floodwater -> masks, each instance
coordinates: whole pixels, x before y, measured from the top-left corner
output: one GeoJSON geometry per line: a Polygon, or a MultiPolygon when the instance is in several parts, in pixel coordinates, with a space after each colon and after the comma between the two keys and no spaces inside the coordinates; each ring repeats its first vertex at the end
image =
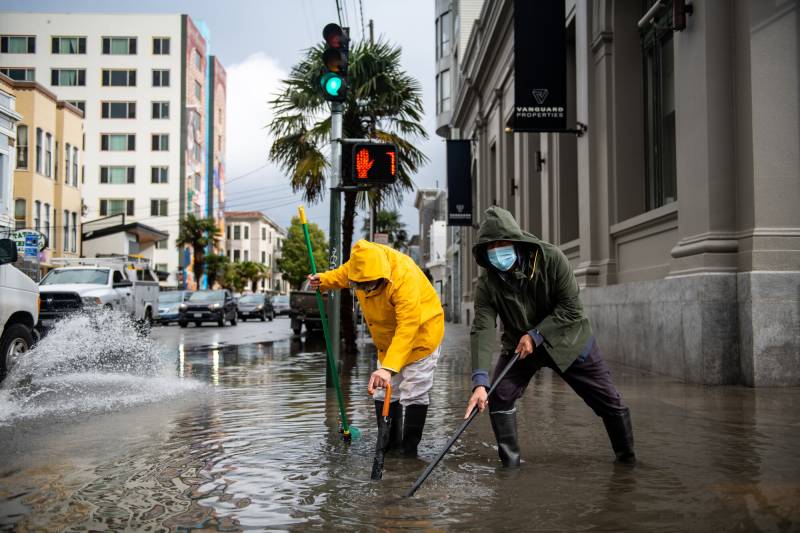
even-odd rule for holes
{"type": "MultiPolygon", "coordinates": [[[[499,469],[488,417],[481,414],[413,499],[401,498],[425,465],[425,461],[388,456],[382,482],[369,481],[376,434],[372,400],[366,396],[366,381],[374,365],[368,352],[347,359],[342,367],[343,385],[352,423],[364,433],[362,439],[346,445],[339,435],[335,394],[325,387],[325,363],[321,338],[305,337],[278,342],[158,350],[149,340],[84,324],[78,329],[95,331],[93,344],[134,342],[147,356],[143,365],[123,356],[124,365],[93,370],[106,351],[83,346],[80,356],[63,354],[74,346],[64,340],[45,347],[42,357],[61,361],[33,368],[0,391],[0,528],[21,531],[133,530],[137,531],[338,530],[709,531],[800,531],[800,389],[699,388],[625,369],[614,369],[618,385],[632,409],[640,463],[634,468],[615,466],[601,422],[549,369],[538,374],[518,408],[524,464],[518,472],[499,469]]],[[[420,452],[430,460],[461,422],[469,380],[466,330],[450,325],[432,394],[432,407],[420,452]]]]}

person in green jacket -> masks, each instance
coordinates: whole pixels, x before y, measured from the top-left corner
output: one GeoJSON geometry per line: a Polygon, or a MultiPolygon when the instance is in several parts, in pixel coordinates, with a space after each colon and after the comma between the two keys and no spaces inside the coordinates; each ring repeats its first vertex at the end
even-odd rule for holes
{"type": "Polygon", "coordinates": [[[474,304],[475,317],[471,329],[471,343],[473,392],[464,418],[477,406],[481,411],[488,407],[502,465],[515,468],[520,464],[515,403],[521,396],[534,374],[542,367],[550,367],[602,418],[618,463],[635,464],[630,413],[612,381],[609,369],[601,354],[589,321],[583,311],[577,283],[567,258],[559,248],[522,230],[509,212],[499,207],[489,207],[472,251],[477,263],[484,268],[478,279],[474,304]],[[494,370],[496,376],[517,352],[521,356],[488,398],[489,370],[495,346],[497,316],[503,324],[502,350],[494,370]]]}

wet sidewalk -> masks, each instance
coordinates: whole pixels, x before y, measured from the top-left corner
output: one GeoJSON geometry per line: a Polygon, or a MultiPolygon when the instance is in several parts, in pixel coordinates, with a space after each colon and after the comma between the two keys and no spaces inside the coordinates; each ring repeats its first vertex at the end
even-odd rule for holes
{"type": "MultiPolygon", "coordinates": [[[[387,456],[383,481],[369,481],[376,434],[373,403],[366,393],[367,378],[376,365],[369,351],[344,358],[341,374],[350,421],[363,431],[363,438],[347,446],[340,440],[335,394],[325,387],[323,343],[318,336],[291,337],[286,340],[214,347],[183,345],[179,353],[167,347],[164,357],[172,377],[162,377],[166,386],[189,391],[169,395],[167,400],[132,404],[117,400],[101,412],[48,413],[0,427],[0,528],[11,530],[150,530],[154,531],[237,530],[302,531],[314,530],[669,531],[797,531],[800,527],[800,390],[691,386],[611,364],[616,383],[632,411],[639,464],[634,468],[616,467],[602,423],[554,373],[546,368],[536,376],[518,406],[523,466],[512,473],[499,468],[488,416],[480,416],[413,499],[400,498],[461,422],[470,387],[469,335],[466,327],[449,324],[434,386],[431,410],[420,450],[423,461],[387,456]]],[[[62,383],[61,392],[102,387],[103,394],[125,396],[129,386],[141,396],[142,384],[130,377],[91,374],[47,377],[62,383]]]]}

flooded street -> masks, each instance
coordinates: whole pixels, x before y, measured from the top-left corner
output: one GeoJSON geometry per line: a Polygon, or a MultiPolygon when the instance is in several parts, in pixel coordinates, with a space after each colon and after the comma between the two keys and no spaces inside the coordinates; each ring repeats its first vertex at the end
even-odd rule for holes
{"type": "MultiPolygon", "coordinates": [[[[166,371],[131,372],[113,377],[85,369],[48,370],[53,390],[73,400],[19,398],[7,389],[0,391],[0,525],[5,530],[31,531],[126,530],[148,531],[237,530],[349,530],[706,531],[800,531],[800,389],[690,386],[614,366],[616,382],[632,409],[639,463],[635,468],[616,467],[601,421],[549,369],[539,373],[519,406],[523,468],[510,472],[500,470],[488,417],[481,414],[413,499],[401,497],[424,468],[425,461],[388,456],[382,482],[369,481],[376,435],[373,404],[365,387],[374,363],[369,352],[345,360],[343,386],[351,422],[364,436],[348,446],[340,440],[335,394],[325,388],[325,349],[319,336],[292,338],[286,318],[270,323],[243,323],[232,329],[159,327],[151,334],[166,371]]],[[[461,422],[469,385],[468,331],[450,323],[432,394],[432,406],[420,450],[424,459],[431,459],[461,422]]]]}

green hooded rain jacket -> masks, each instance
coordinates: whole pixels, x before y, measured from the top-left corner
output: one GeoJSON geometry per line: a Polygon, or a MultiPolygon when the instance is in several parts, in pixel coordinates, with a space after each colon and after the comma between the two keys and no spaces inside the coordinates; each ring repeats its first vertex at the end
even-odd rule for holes
{"type": "Polygon", "coordinates": [[[548,243],[521,229],[513,217],[507,210],[495,206],[487,209],[478,233],[478,241],[473,247],[473,254],[478,264],[484,268],[479,275],[474,305],[475,316],[471,329],[471,349],[473,368],[473,382],[475,386],[488,384],[488,372],[496,345],[496,319],[498,315],[503,324],[502,349],[512,354],[523,334],[530,333],[538,343],[533,357],[539,356],[543,347],[561,371],[565,371],[589,346],[593,335],[590,323],[584,314],[579,296],[579,288],[567,258],[557,246],[548,243]],[[514,242],[517,253],[517,262],[509,272],[499,272],[488,262],[487,243],[502,240],[514,242]]]}

